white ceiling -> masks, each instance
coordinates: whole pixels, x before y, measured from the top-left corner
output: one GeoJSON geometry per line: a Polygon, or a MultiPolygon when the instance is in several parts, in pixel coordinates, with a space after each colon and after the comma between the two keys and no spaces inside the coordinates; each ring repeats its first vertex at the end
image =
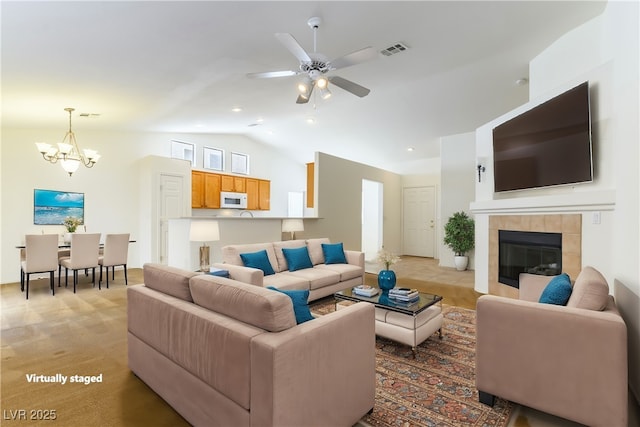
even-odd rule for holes
{"type": "Polygon", "coordinates": [[[517,79],[528,76],[528,62],[560,36],[602,12],[607,3],[591,1],[470,1],[250,2],[245,1],[153,2],[0,2],[2,47],[2,127],[59,128],[62,133],[67,125],[66,107],[75,107],[74,126],[80,141],[82,130],[126,130],[185,133],[239,133],[284,150],[301,162],[311,161],[316,150],[401,173],[422,173],[427,158],[439,157],[438,137],[467,132],[528,101],[528,87],[515,85],[517,79]],[[248,79],[246,73],[297,68],[298,61],[273,35],[278,32],[291,33],[308,52],[313,52],[313,34],[306,21],[314,15],[324,20],[317,34],[317,51],[333,59],[370,45],[379,51],[399,41],[411,48],[403,53],[331,72],[372,89],[368,97],[360,98],[333,86],[331,99],[296,105],[296,77],[272,79],[248,79]],[[100,118],[79,118],[79,113],[100,113],[100,118]],[[233,106],[243,107],[242,113],[231,112],[233,106]]]}

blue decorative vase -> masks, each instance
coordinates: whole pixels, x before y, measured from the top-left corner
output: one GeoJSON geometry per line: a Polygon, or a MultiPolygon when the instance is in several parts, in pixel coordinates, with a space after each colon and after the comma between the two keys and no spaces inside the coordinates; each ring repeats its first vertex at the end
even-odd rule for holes
{"type": "Polygon", "coordinates": [[[380,289],[381,289],[383,293],[388,293],[389,290],[394,288],[396,284],[396,276],[394,271],[390,270],[381,270],[378,274],[378,285],[380,289]]]}

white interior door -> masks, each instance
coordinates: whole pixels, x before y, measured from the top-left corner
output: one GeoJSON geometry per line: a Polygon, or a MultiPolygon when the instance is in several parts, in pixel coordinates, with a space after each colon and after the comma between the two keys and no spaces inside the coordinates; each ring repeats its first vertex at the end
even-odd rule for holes
{"type": "Polygon", "coordinates": [[[160,263],[166,264],[168,259],[167,255],[168,229],[168,220],[172,218],[178,218],[184,215],[184,205],[183,182],[184,177],[179,175],[161,174],[160,177],[160,224],[159,243],[160,263]]]}
{"type": "Polygon", "coordinates": [[[379,182],[362,179],[362,250],[364,253],[366,262],[375,260],[377,253],[383,245],[383,184],[379,182]]]}
{"type": "Polygon", "coordinates": [[[435,187],[429,186],[427,187],[405,188],[403,192],[403,253],[409,255],[427,257],[435,257],[436,216],[435,195],[435,187]]]}

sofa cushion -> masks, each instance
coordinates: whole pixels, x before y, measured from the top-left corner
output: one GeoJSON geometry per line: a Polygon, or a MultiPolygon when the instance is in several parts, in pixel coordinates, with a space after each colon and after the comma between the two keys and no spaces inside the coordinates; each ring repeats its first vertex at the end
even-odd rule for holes
{"type": "Polygon", "coordinates": [[[284,272],[280,274],[284,275],[293,276],[305,280],[308,284],[308,288],[311,290],[317,289],[339,283],[340,281],[340,275],[334,271],[313,267],[294,271],[284,272]]]}
{"type": "Polygon", "coordinates": [[[609,288],[606,280],[599,271],[589,266],[587,266],[582,269],[575,282],[571,296],[567,302],[567,306],[592,310],[601,311],[606,308],[609,298],[609,288]]]}
{"type": "Polygon", "coordinates": [[[195,304],[259,328],[272,332],[276,332],[288,329],[296,325],[295,317],[290,298],[283,294],[273,292],[263,288],[220,277],[207,275],[203,275],[191,278],[190,283],[191,292],[195,304]]]}
{"type": "Polygon", "coordinates": [[[297,324],[300,324],[310,320],[313,320],[314,318],[311,314],[308,304],[309,290],[283,290],[270,286],[266,288],[275,291],[280,292],[288,296],[291,300],[293,307],[297,324]]]}
{"type": "Polygon", "coordinates": [[[181,299],[190,302],[194,302],[189,287],[189,280],[193,277],[201,274],[159,264],[147,263],[143,267],[143,273],[145,286],[158,291],[181,299]]]}
{"type": "Polygon", "coordinates": [[[346,264],[347,262],[344,252],[343,243],[339,243],[331,244],[322,243],[321,245],[323,253],[325,260],[325,264],[346,264]]]}
{"type": "Polygon", "coordinates": [[[324,264],[325,262],[324,256],[321,245],[324,243],[329,245],[330,241],[328,238],[317,238],[315,239],[309,239],[306,241],[310,256],[312,262],[314,266],[320,264],[324,264]]]}
{"type": "Polygon", "coordinates": [[[261,251],[249,253],[241,253],[240,256],[244,265],[244,266],[259,269],[263,271],[265,276],[276,274],[269,260],[268,255],[266,250],[261,250],[261,251]]]}
{"type": "Polygon", "coordinates": [[[288,269],[290,271],[294,271],[314,267],[309,256],[308,250],[306,246],[303,246],[298,248],[282,248],[283,255],[287,261],[288,269]]]}
{"type": "Polygon", "coordinates": [[[565,272],[559,275],[554,277],[548,284],[543,291],[538,302],[542,303],[560,305],[566,305],[572,293],[572,288],[570,278],[565,272]]]}
{"type": "Polygon", "coordinates": [[[289,240],[287,241],[282,241],[274,242],[273,245],[274,250],[277,261],[277,268],[275,268],[276,272],[286,271],[289,269],[287,261],[283,253],[283,248],[298,248],[304,246],[306,246],[306,242],[303,240],[289,240]]]}
{"type": "Polygon", "coordinates": [[[263,285],[264,287],[271,286],[277,287],[279,289],[289,289],[308,290],[310,285],[309,280],[305,278],[300,276],[296,276],[287,272],[280,273],[276,273],[275,275],[268,276],[264,278],[263,285]]]}
{"type": "Polygon", "coordinates": [[[345,281],[363,276],[364,271],[363,268],[357,265],[345,264],[322,264],[320,265],[316,265],[313,269],[319,269],[332,271],[340,275],[340,281],[345,281]]]}

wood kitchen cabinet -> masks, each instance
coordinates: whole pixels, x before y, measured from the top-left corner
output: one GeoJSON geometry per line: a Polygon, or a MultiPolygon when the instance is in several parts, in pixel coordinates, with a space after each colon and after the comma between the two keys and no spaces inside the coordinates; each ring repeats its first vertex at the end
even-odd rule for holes
{"type": "Polygon", "coordinates": [[[249,178],[199,171],[192,171],[192,208],[203,209],[220,209],[220,195],[221,191],[229,191],[234,192],[247,193],[247,210],[270,210],[270,181],[256,178],[249,178]]]}
{"type": "Polygon", "coordinates": [[[220,209],[221,175],[197,171],[192,171],[192,208],[199,208],[220,209]]]}
{"type": "Polygon", "coordinates": [[[230,175],[221,175],[221,191],[246,193],[246,179],[248,178],[234,176],[230,175]]]}
{"type": "Polygon", "coordinates": [[[265,180],[253,178],[247,178],[246,181],[247,205],[247,210],[270,210],[270,180],[265,180]]]}
{"type": "Polygon", "coordinates": [[[259,210],[270,210],[270,181],[266,180],[259,180],[258,185],[259,183],[259,210]]]}

